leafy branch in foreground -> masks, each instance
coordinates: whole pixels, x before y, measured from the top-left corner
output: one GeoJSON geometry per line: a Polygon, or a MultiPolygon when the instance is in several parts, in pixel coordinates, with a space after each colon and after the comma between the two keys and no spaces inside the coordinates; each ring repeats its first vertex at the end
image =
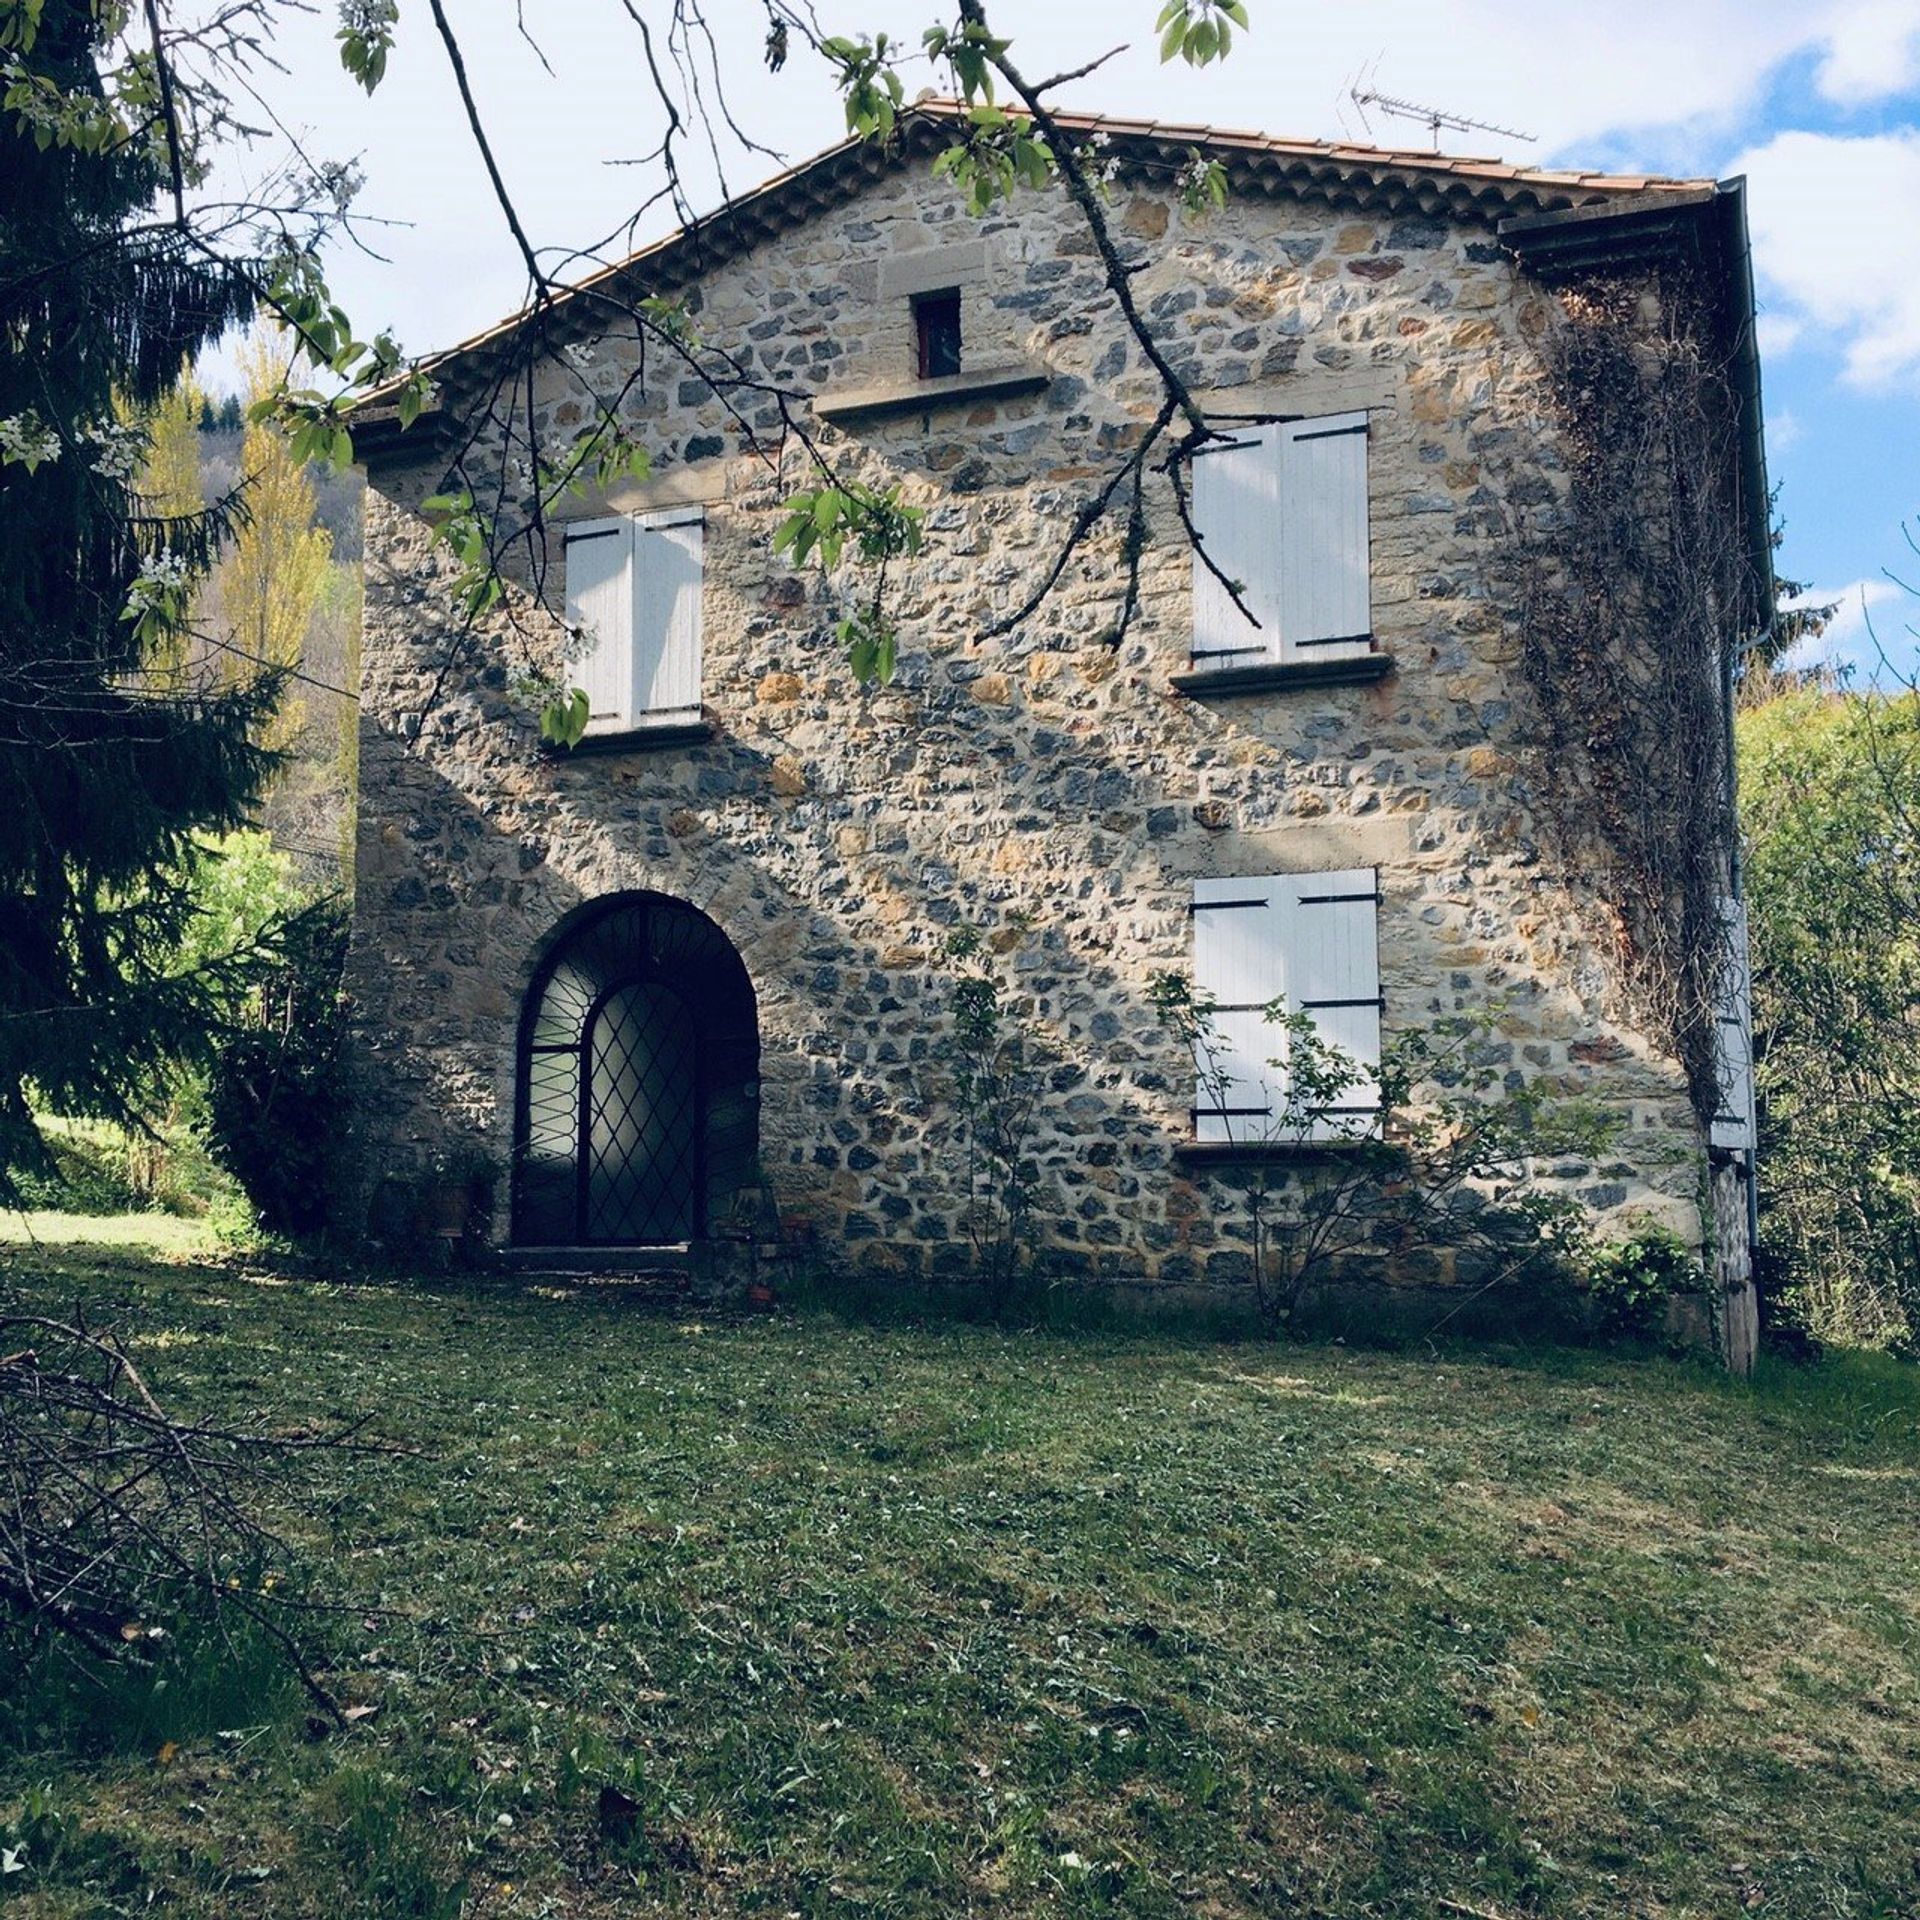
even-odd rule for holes
{"type": "MultiPolygon", "coordinates": [[[[43,25],[77,13],[76,0],[0,0],[0,58],[13,130],[37,148],[104,160],[135,157],[157,191],[149,230],[231,282],[245,301],[279,317],[296,346],[286,381],[257,410],[287,433],[295,460],[350,461],[353,409],[374,394],[407,426],[433,403],[432,379],[385,334],[363,339],[330,293],[320,255],[331,236],[353,232],[357,167],[313,160],[291,134],[241,202],[214,200],[203,192],[226,148],[252,148],[270,136],[235,109],[261,64],[273,64],[277,14],[298,0],[240,0],[201,20],[159,0],[98,10],[98,84],[77,84],[43,56],[43,25]]],[[[573,740],[577,690],[552,674],[501,574],[526,578],[534,607],[547,610],[548,516],[570,479],[645,460],[621,411],[646,370],[610,391],[587,386],[587,460],[541,446],[532,403],[538,371],[581,349],[547,321],[565,298],[585,299],[609,332],[630,329],[644,353],[720,400],[742,449],[777,472],[789,442],[798,439],[820,484],[857,502],[857,486],[808,423],[809,391],[701,346],[666,301],[600,274],[579,291],[567,283],[584,266],[609,266],[653,207],[665,201],[686,227],[699,224],[681,164],[690,139],[720,166],[724,142],[763,155],[729,104],[713,36],[695,0],[668,0],[657,16],[627,7],[659,137],[630,164],[655,169],[658,182],[615,232],[593,249],[538,249],[506,185],[446,7],[430,0],[428,10],[492,191],[527,269],[527,326],[503,356],[491,390],[468,409],[443,489],[476,504],[444,518],[441,534],[455,555],[457,625],[447,633],[437,690],[490,623],[527,645],[514,686],[540,689],[547,737],[573,740]]],[[[828,36],[795,0],[766,0],[765,65],[781,72],[797,43],[813,50],[840,94],[849,133],[880,144],[895,139],[908,109],[903,67],[910,58],[944,63],[968,112],[934,163],[978,216],[1019,191],[1059,183],[1086,220],[1102,276],[1165,399],[1144,433],[1116,454],[1114,472],[1075,513],[1040,599],[1110,511],[1122,514],[1125,591],[1115,637],[1138,615],[1149,467],[1172,478],[1181,524],[1205,563],[1181,495],[1180,470],[1214,433],[1131,297],[1138,262],[1117,244],[1102,207],[1115,171],[1088,135],[1063,129],[1045,103],[1055,88],[1098,69],[1117,48],[1044,80],[1027,79],[975,0],[910,44],[887,34],[828,36]]],[[[887,563],[916,550],[895,532],[855,544],[849,561],[872,576],[837,632],[857,681],[884,682],[897,662],[898,635],[886,609],[887,563]]],[[[1243,0],[1172,0],[1154,20],[1162,58],[1205,68],[1226,56],[1250,21],[1243,0]]],[[[402,11],[396,0],[341,0],[335,38],[342,69],[369,94],[383,84],[399,51],[402,11]]],[[[1225,170],[1197,155],[1173,185],[1195,215],[1225,203],[1225,170]]],[[[25,410],[7,410],[23,452],[39,457],[25,410]]],[[[167,583],[156,576],[142,591],[165,618],[167,583]]],[[[989,634],[1004,633],[1034,610],[1030,602],[989,634]]]]}
{"type": "MultiPolygon", "coordinates": [[[[1212,567],[1194,528],[1181,477],[1195,452],[1218,436],[1132,298],[1131,279],[1141,265],[1120,246],[1103,210],[1117,170],[1097,136],[1063,129],[1045,103],[1054,88],[1098,69],[1118,48],[1045,80],[1031,81],[1013,64],[1011,40],[991,30],[981,0],[962,0],[956,18],[925,30],[917,55],[945,65],[966,113],[933,163],[978,218],[1021,190],[1061,184],[1088,225],[1102,277],[1164,398],[1141,433],[1117,454],[1113,471],[1079,507],[1038,589],[982,637],[1001,637],[1033,614],[1109,511],[1124,517],[1120,554],[1124,591],[1112,638],[1116,643],[1140,612],[1149,471],[1171,479],[1179,522],[1201,565],[1212,567]]],[[[513,683],[539,699],[543,737],[570,745],[582,735],[578,690],[540,658],[537,624],[523,627],[517,601],[484,581],[520,555],[536,607],[547,607],[549,460],[532,439],[538,369],[583,351],[543,325],[570,290],[533,245],[503,179],[466,77],[457,37],[437,0],[431,9],[498,204],[528,267],[527,327],[508,349],[463,429],[450,488],[482,504],[449,520],[444,537],[457,544],[456,597],[465,625],[449,646],[449,664],[463,656],[479,620],[498,614],[527,652],[513,683]],[[531,491],[511,478],[515,470],[537,476],[531,491]],[[498,455],[499,474],[481,470],[498,455]]],[[[856,682],[884,685],[897,667],[899,632],[887,609],[888,564],[916,552],[921,534],[887,494],[847,474],[807,422],[811,393],[700,346],[638,295],[603,273],[586,294],[608,333],[632,332],[644,365],[649,352],[721,400],[743,451],[778,470],[789,440],[799,440],[816,483],[787,500],[776,548],[804,553],[803,522],[823,508],[861,534],[846,556],[864,575],[854,608],[835,627],[856,682]]],[[[889,35],[822,35],[809,9],[768,0],[767,68],[784,70],[794,43],[805,43],[828,68],[850,135],[880,145],[895,140],[907,111],[906,44],[889,35]]],[[[671,64],[656,60],[655,29],[630,8],[665,128],[646,160],[662,168],[662,197],[693,225],[676,155],[689,123],[703,123],[716,160],[722,131],[756,152],[721,96],[677,98],[666,77],[707,63],[698,13],[675,2],[664,23],[671,64]]],[[[1174,0],[1156,19],[1162,58],[1204,68],[1225,57],[1250,20],[1242,0],[1174,0]]],[[[380,0],[353,0],[343,11],[342,58],[363,85],[376,84],[392,45],[392,10],[380,0]]],[[[1171,183],[1190,215],[1202,216],[1225,205],[1228,181],[1223,166],[1195,152],[1171,183]]],[[[633,381],[614,391],[586,387],[593,432],[617,433],[633,381]]],[[[612,264],[598,255],[570,254],[566,263],[612,264]]]]}
{"type": "Polygon", "coordinates": [[[772,538],[774,550],[796,568],[817,557],[823,570],[831,572],[848,552],[873,574],[867,602],[837,623],[836,630],[856,679],[862,686],[890,683],[897,663],[897,631],[885,611],[886,574],[890,563],[920,551],[924,512],[906,501],[899,486],[881,490],[858,482],[834,483],[829,480],[816,488],[794,494],[786,503],[786,516],[772,538]]]}

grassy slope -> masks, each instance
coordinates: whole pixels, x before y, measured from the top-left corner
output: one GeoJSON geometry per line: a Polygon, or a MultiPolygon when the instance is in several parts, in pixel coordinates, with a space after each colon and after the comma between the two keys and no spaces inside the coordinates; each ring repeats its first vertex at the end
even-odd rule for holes
{"type": "Polygon", "coordinates": [[[0,1811],[39,1869],[0,1880],[0,1911],[133,1912],[157,1889],[173,1913],[456,1914],[559,1914],[1858,1915],[1920,1912],[1920,1393],[1891,1370],[1773,1378],[1751,1392],[1684,1366],[1598,1357],[1383,1354],[795,1322],[699,1326],[595,1299],[316,1286],[68,1249],[17,1258],[2,1281],[50,1304],[75,1297],[140,1338],[154,1379],[176,1403],[217,1412],[271,1403],[298,1418],[373,1411],[419,1458],[324,1461],[309,1536],[326,1587],[356,1609],[331,1628],[342,1695],[376,1709],[342,1738],[305,1738],[298,1702],[163,1701],[121,1748],[81,1760],[44,1733],[0,1757],[0,1811]]]}

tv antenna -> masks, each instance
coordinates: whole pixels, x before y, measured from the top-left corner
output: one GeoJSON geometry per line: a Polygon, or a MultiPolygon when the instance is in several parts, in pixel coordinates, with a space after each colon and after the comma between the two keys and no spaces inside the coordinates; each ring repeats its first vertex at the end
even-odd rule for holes
{"type": "Polygon", "coordinates": [[[1413,120],[1426,124],[1436,154],[1440,151],[1441,129],[1487,133],[1530,144],[1538,137],[1516,129],[1456,114],[1384,93],[1374,88],[1370,74],[1364,86],[1357,81],[1349,90],[1349,98],[1370,133],[1367,109],[1372,106],[1390,117],[1413,120]]]}

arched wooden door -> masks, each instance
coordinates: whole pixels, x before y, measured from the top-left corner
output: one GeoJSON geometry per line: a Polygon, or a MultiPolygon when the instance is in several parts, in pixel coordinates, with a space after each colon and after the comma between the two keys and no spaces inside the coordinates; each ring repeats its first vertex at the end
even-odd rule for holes
{"type": "Polygon", "coordinates": [[[738,955],[715,924],[681,901],[643,893],[621,897],[584,916],[555,943],[530,987],[522,1026],[514,1181],[514,1238],[523,1245],[659,1246],[694,1241],[708,1232],[719,1196],[748,1177],[757,1151],[757,1024],[752,989],[738,955]]]}

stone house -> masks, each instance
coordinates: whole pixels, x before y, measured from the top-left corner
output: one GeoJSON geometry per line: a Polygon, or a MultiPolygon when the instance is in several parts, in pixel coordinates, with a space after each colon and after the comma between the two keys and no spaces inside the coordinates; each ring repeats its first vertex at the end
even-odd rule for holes
{"type": "MultiPolygon", "coordinates": [[[[1498,1007],[1492,1054],[1506,1076],[1593,1099],[1619,1121],[1608,1157],[1539,1169],[1616,1231],[1650,1216],[1682,1233],[1724,1285],[1711,1316],[1736,1362],[1750,1341],[1751,1118],[1738,991],[1717,1010],[1732,1065],[1705,1102],[1630,990],[1605,883],[1547,817],[1541,759],[1554,750],[1523,662],[1526,622],[1501,569],[1527,528],[1566,511],[1566,459],[1541,349],[1563,295],[1597,277],[1650,289],[1677,259],[1697,278],[1732,375],[1725,535],[1746,585],[1726,616],[1725,657],[1772,609],[1741,185],[1618,178],[1069,115],[1108,141],[1114,232],[1141,262],[1134,294],[1180,374],[1236,438],[1192,463],[1195,521],[1261,621],[1254,627],[1193,557],[1164,474],[1149,474],[1139,616],[1113,644],[1125,589],[1118,524],[1098,535],[1015,632],[982,638],[1052,564],[1074,514],[1160,398],[1064,191],[1027,191],[978,220],[927,164],[952,129],[952,108],[923,103],[890,148],[838,146],[604,274],[539,321],[548,355],[530,354],[525,316],[439,358],[437,404],[405,432],[371,409],[355,435],[369,480],[356,907],[350,971],[357,1106],[339,1182],[349,1228],[389,1242],[473,1205],[494,1245],[562,1253],[671,1246],[728,1271],[797,1241],[870,1274],[936,1279],[970,1270],[967,1177],[943,1054],[952,927],[984,928],[1055,1055],[1036,1118],[1040,1253],[1049,1271],[1151,1290],[1240,1284],[1248,1258],[1213,1161],[1299,1150],[1235,1121],[1279,1097],[1262,1033],[1221,1014],[1237,1092],[1211,1100],[1144,1000],[1153,973],[1184,966],[1229,1010],[1285,994],[1364,1062],[1394,1033],[1458,1008],[1498,1007]],[[519,598],[463,642],[425,510],[505,379],[550,435],[564,441],[591,386],[645,432],[652,474],[584,501],[550,542],[546,597],[594,640],[564,671],[592,696],[588,737],[571,753],[542,747],[512,647],[567,649],[563,627],[519,598]],[[593,290],[613,285],[681,301],[706,352],[811,396],[800,418],[842,464],[925,507],[926,546],[892,581],[902,646],[891,686],[858,690],[832,632],[845,589],[771,552],[782,501],[811,476],[770,401],[641,364],[593,290]],[[1230,202],[1204,219],[1185,210],[1175,179],[1196,149],[1226,167],[1230,202]]],[[[1465,1286],[1440,1247],[1359,1299],[1361,1315],[1465,1286]]],[[[1726,784],[1719,738],[1695,744],[1726,784]]]]}

